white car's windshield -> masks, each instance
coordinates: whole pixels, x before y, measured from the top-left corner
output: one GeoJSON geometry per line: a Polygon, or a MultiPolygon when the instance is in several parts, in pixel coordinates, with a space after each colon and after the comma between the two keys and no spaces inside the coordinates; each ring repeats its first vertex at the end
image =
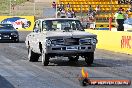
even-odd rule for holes
{"type": "Polygon", "coordinates": [[[74,30],[81,30],[79,31],[83,30],[83,28],[79,20],[72,20],[62,19],[60,20],[49,20],[43,21],[43,29],[46,29],[48,31],[61,30],[67,31],[74,30]]]}

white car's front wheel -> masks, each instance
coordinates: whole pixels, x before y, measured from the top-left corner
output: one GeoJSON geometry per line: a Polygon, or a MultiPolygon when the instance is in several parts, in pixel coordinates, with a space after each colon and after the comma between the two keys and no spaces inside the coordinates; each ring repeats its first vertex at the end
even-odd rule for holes
{"type": "Polygon", "coordinates": [[[49,58],[48,54],[45,54],[43,50],[42,52],[42,56],[41,54],[42,58],[42,63],[44,66],[48,66],[50,57],[49,58]]]}
{"type": "Polygon", "coordinates": [[[78,62],[79,56],[70,56],[68,57],[69,61],[78,62]]]}
{"type": "Polygon", "coordinates": [[[85,57],[85,62],[88,64],[86,65],[90,65],[93,64],[94,58],[94,52],[88,52],[90,53],[86,53],[84,57],[85,57]]]}

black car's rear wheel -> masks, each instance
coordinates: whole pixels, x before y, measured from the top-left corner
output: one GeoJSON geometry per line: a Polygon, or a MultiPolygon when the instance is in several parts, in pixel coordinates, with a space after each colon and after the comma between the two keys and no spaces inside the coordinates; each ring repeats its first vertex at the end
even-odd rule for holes
{"type": "Polygon", "coordinates": [[[28,57],[29,61],[33,62],[37,62],[40,56],[39,54],[33,52],[29,46],[28,51],[28,57]]]}
{"type": "Polygon", "coordinates": [[[19,42],[19,39],[15,39],[14,42],[17,43],[19,42]]]}

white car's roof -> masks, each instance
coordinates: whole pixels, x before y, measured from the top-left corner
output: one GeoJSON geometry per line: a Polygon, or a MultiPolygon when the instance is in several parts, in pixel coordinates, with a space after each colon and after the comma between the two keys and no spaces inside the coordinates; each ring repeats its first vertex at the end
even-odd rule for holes
{"type": "Polygon", "coordinates": [[[42,21],[47,20],[79,20],[75,18],[46,18],[42,19],[37,19],[42,21]]]}

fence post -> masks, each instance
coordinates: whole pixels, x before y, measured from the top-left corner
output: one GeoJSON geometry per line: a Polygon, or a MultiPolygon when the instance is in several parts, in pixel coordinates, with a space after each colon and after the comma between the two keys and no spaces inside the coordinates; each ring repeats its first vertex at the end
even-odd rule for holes
{"type": "Polygon", "coordinates": [[[111,32],[112,26],[112,17],[110,17],[109,20],[109,29],[111,32]]]}

